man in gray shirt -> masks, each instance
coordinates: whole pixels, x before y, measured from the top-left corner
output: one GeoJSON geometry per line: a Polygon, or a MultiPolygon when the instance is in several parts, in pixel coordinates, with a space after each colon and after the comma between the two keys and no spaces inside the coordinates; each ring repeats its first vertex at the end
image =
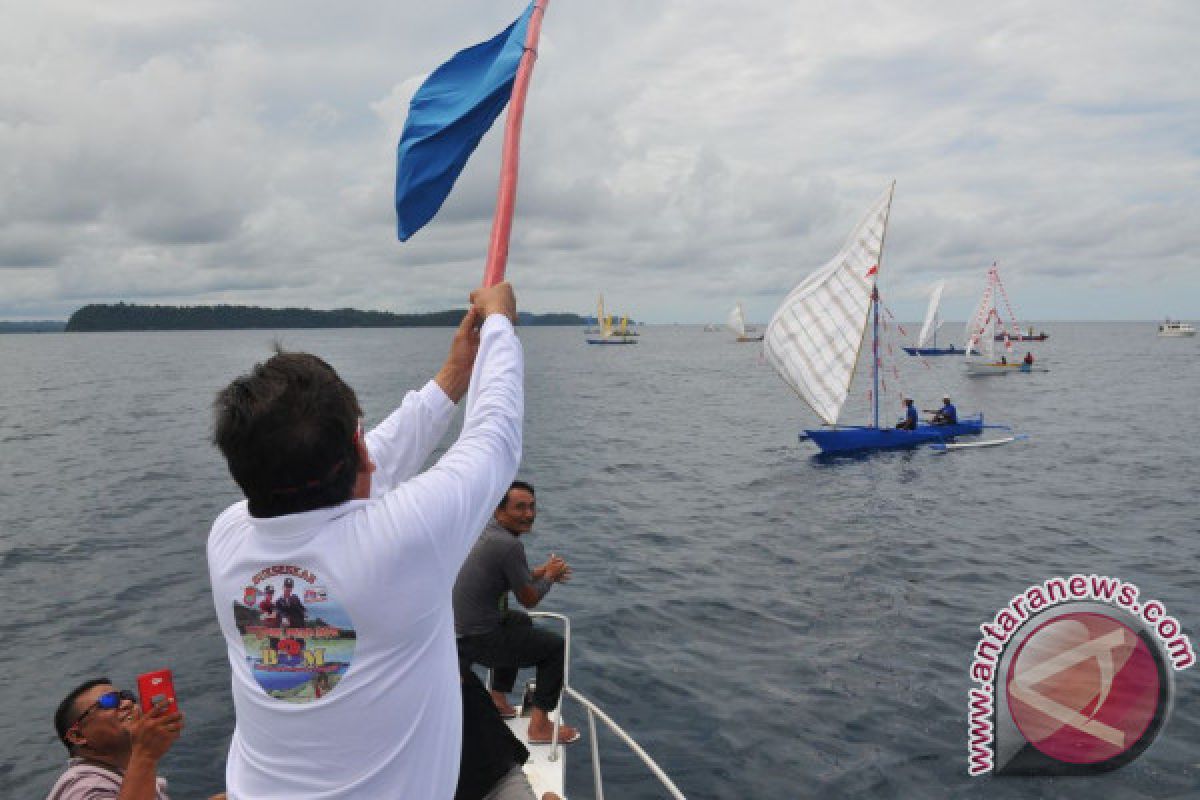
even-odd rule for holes
{"type": "MultiPolygon", "coordinates": [[[[516,712],[508,701],[519,667],[536,666],[536,687],[528,732],[529,743],[549,743],[554,729],[548,714],[556,708],[563,684],[564,642],[559,634],[535,627],[527,613],[507,608],[508,592],[512,592],[523,606],[533,609],[556,583],[568,581],[572,571],[563,559],[552,554],[545,564],[530,570],[520,536],[530,531],[537,514],[534,487],[524,481],[514,481],[462,566],[454,586],[453,601],[459,656],[465,667],[474,662],[493,668],[492,698],[502,716],[511,717],[516,712]]],[[[558,741],[566,743],[578,740],[580,733],[572,726],[560,725],[558,741]]]]}

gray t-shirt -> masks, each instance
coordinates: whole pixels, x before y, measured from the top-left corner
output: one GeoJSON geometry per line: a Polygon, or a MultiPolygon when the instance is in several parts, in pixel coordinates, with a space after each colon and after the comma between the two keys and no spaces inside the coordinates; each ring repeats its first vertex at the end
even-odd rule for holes
{"type": "Polygon", "coordinates": [[[453,591],[453,603],[456,635],[461,636],[486,633],[498,628],[504,610],[507,593],[533,583],[524,548],[518,536],[505,529],[494,518],[489,521],[467,557],[457,577],[453,591]]]}

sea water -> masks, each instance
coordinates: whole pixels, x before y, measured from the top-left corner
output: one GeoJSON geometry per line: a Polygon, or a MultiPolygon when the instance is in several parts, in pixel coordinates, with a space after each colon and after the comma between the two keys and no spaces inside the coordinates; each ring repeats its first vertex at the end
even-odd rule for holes
{"type": "MultiPolygon", "coordinates": [[[[1165,605],[1200,645],[1199,339],[1158,339],[1151,323],[1044,323],[1050,341],[1024,344],[1051,372],[968,379],[958,358],[911,359],[894,350],[901,378],[888,373],[883,421],[899,417],[901,390],[929,409],[949,392],[962,415],[979,412],[1032,438],[1005,446],[938,455],[926,449],[823,461],[796,434],[817,420],[759,357],[760,347],[691,326],[645,328],[637,346],[589,348],[578,328],[522,329],[527,357],[527,420],[522,476],[537,485],[540,515],[526,545],[532,563],[560,553],[575,569],[572,582],[555,587],[543,606],[569,614],[575,627],[570,681],[627,729],[691,798],[911,797],[1166,797],[1200,793],[1200,667],[1178,673],[1175,711],[1154,746],[1116,773],[1085,779],[968,778],[966,716],[969,666],[980,630],[1013,595],[1050,576],[1092,572],[1128,580],[1165,605]]],[[[376,422],[437,370],[449,344],[449,329],[0,335],[0,541],[0,666],[5,684],[0,746],[6,795],[38,798],[49,788],[66,755],[52,733],[53,708],[72,685],[99,674],[131,687],[138,672],[171,667],[188,728],[161,766],[175,797],[200,797],[222,789],[225,751],[234,722],[225,649],[215,622],[204,562],[204,541],[214,516],[240,497],[210,439],[213,394],[268,353],[273,342],[319,353],[356,388],[370,424],[376,422]]],[[[652,780],[602,729],[608,797],[663,797],[652,780]]],[[[572,798],[592,796],[586,743],[570,748],[568,786],[572,798]]],[[[865,422],[869,381],[860,374],[842,419],[865,422]]],[[[568,703],[568,721],[584,725],[584,712],[568,703]]]]}

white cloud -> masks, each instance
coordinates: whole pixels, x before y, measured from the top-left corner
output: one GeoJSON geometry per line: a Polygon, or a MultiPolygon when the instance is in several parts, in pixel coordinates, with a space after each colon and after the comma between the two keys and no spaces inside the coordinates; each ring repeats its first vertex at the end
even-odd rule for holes
{"type": "MultiPolygon", "coordinates": [[[[1200,8],[1188,0],[1132,5],[1113,2],[976,2],[720,3],[707,0],[550,4],[526,116],[520,188],[509,270],[527,309],[588,311],[598,290],[638,318],[691,321],[723,320],[729,296],[742,296],[750,318],[764,320],[790,285],[830,256],[862,210],[892,178],[899,181],[882,285],[900,316],[917,317],[932,280],[949,277],[946,314],[966,315],[988,264],[999,259],[1020,311],[1029,318],[1155,317],[1200,306],[1200,282],[1192,265],[1198,241],[1200,102],[1193,36],[1200,8]]],[[[500,127],[485,139],[440,215],[409,244],[396,243],[391,207],[395,144],[409,100],[425,74],[455,51],[495,34],[523,5],[482,0],[426,4],[113,0],[100,4],[53,0],[12,7],[0,36],[0,263],[5,279],[0,318],[63,316],[88,301],[219,302],[424,310],[459,304],[482,273],[498,172],[500,127]]]]}

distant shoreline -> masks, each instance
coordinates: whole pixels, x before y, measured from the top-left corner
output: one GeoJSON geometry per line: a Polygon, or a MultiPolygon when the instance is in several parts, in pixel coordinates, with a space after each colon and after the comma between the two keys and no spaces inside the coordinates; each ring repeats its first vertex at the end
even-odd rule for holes
{"type": "Polygon", "coordinates": [[[0,319],[0,334],[7,333],[59,333],[64,331],[67,323],[63,320],[4,321],[0,319]]]}
{"type": "MultiPolygon", "coordinates": [[[[40,332],[132,332],[226,330],[456,327],[461,321],[466,309],[457,309],[417,314],[402,314],[346,308],[326,311],[304,308],[275,309],[253,306],[171,306],[118,303],[87,305],[74,312],[65,323],[59,323],[57,328],[44,328],[40,332]]],[[[519,324],[527,326],[583,326],[587,319],[576,314],[564,312],[540,314],[520,312],[519,324]]],[[[15,332],[5,327],[0,322],[0,332],[15,332]]],[[[35,323],[14,323],[27,326],[35,323]]],[[[26,327],[23,332],[34,332],[26,327]]]]}

